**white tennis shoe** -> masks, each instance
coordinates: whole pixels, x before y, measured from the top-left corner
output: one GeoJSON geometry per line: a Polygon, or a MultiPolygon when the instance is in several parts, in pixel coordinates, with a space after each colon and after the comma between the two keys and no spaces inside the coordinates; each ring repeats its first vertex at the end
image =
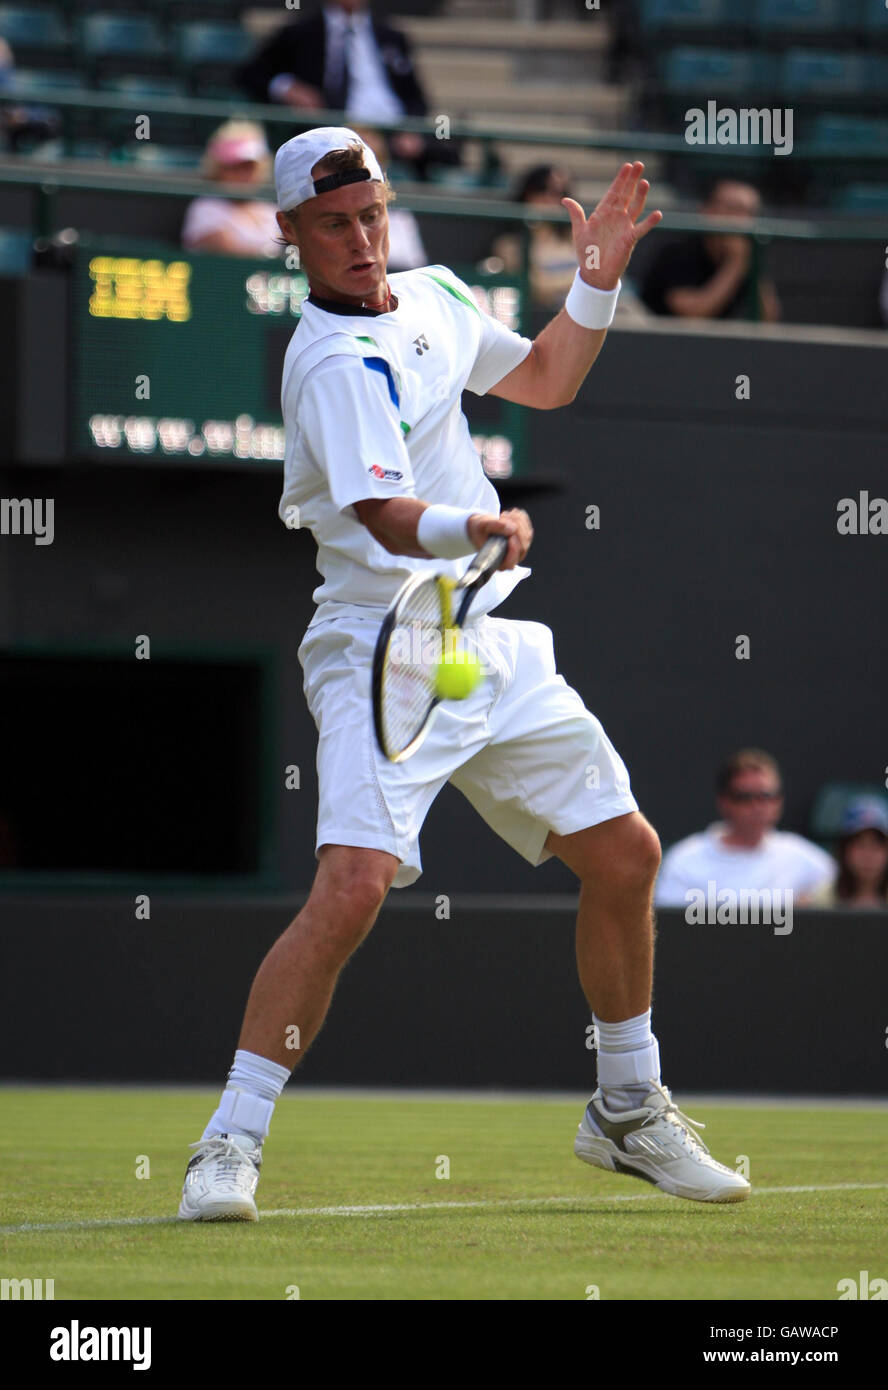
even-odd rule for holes
{"type": "Polygon", "coordinates": [[[254,1198],[261,1167],[261,1144],[244,1135],[224,1133],[190,1145],[196,1151],[187,1166],[178,1219],[194,1221],[258,1221],[258,1213],[254,1198]]]}
{"type": "Polygon", "coordinates": [[[643,1107],[636,1110],[612,1113],[605,1108],[600,1087],[594,1094],[579,1125],[574,1147],[575,1156],[591,1165],[644,1179],[669,1194],[692,1200],[715,1203],[737,1202],[748,1198],[751,1186],[739,1173],[714,1160],[692,1126],[706,1127],[684,1115],[674,1102],[668,1089],[651,1081],[652,1089],[643,1107]]]}

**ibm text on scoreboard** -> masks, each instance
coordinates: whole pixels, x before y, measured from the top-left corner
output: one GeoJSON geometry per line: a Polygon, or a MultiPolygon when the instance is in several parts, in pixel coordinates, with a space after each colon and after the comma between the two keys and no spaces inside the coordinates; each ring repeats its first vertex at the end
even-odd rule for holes
{"type": "MultiPolygon", "coordinates": [[[[69,418],[69,449],[73,457],[188,466],[280,467],[284,456],[284,432],[280,403],[281,371],[287,345],[297,324],[308,287],[304,274],[275,261],[174,253],[168,246],[123,252],[120,241],[79,248],[74,259],[72,293],[73,374],[69,418]]],[[[504,478],[523,471],[524,441],[520,410],[494,398],[464,398],[476,447],[491,478],[504,478]]],[[[480,306],[517,331],[521,326],[525,295],[515,278],[482,275],[469,266],[457,270],[470,284],[480,306]]]]}

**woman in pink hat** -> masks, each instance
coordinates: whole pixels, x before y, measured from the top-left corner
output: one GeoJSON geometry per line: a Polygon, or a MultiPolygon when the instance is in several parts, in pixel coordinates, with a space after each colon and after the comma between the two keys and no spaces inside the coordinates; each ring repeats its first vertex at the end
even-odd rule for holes
{"type": "MultiPolygon", "coordinates": [[[[182,232],[182,243],[187,249],[250,257],[278,257],[282,250],[273,203],[261,200],[202,197],[192,202],[187,209],[182,232]]],[[[202,168],[205,177],[228,186],[263,185],[271,178],[271,158],[262,127],[253,122],[232,120],[220,127],[208,141],[202,168]]]]}

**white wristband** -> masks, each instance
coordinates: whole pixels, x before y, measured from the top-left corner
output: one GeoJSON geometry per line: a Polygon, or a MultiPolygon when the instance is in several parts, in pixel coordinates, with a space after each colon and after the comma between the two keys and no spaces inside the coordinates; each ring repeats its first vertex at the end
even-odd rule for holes
{"type": "Polygon", "coordinates": [[[473,552],[475,548],[469,539],[467,531],[467,522],[474,512],[441,504],[429,505],[422,513],[417,524],[417,541],[428,553],[438,558],[455,559],[473,552]]]}
{"type": "Polygon", "coordinates": [[[585,328],[599,330],[608,328],[612,323],[621,286],[621,280],[613,290],[600,290],[588,285],[582,279],[578,271],[565,302],[566,312],[577,324],[585,328]]]}

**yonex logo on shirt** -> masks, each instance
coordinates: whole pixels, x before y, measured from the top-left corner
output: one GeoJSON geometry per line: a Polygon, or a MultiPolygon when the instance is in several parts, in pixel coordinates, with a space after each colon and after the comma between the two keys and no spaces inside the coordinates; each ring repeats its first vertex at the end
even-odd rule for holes
{"type": "Polygon", "coordinates": [[[388,468],[384,468],[377,464],[369,465],[368,472],[378,479],[388,481],[401,481],[403,478],[403,473],[399,470],[388,468]]]}
{"type": "MultiPolygon", "coordinates": [[[[324,582],[314,592],[314,602],[386,608],[403,580],[426,562],[409,557],[382,564],[378,543],[349,509],[357,497],[424,496],[445,485],[446,496],[467,509],[485,513],[500,509],[495,490],[485,473],[461,409],[463,389],[481,396],[525,359],[532,343],[476,307],[470,287],[444,267],[392,274],[389,282],[400,303],[397,312],[373,319],[332,314],[308,300],[285,357],[282,396],[287,438],[284,485],[278,513],[284,521],[296,506],[302,529],[310,532],[318,546],[318,566],[324,582]],[[350,540],[344,551],[339,547],[345,526],[350,540]]],[[[493,608],[526,571],[499,574],[478,602],[485,612],[493,608]]]]}

